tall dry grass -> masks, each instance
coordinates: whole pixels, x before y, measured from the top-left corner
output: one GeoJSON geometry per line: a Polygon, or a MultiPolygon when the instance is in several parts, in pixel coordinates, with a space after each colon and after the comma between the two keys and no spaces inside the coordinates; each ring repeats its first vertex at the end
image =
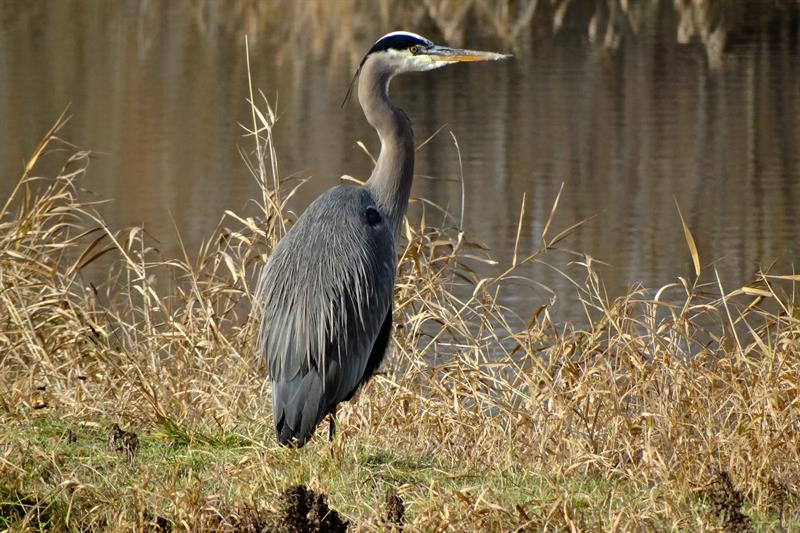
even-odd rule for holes
{"type": "Polygon", "coordinates": [[[586,325],[554,322],[550,315],[551,302],[532,303],[531,315],[522,320],[503,307],[499,291],[535,281],[520,279],[517,269],[525,263],[551,261],[549,253],[565,245],[573,228],[558,229],[557,198],[537,251],[518,248],[513,261],[488,278],[475,274],[475,262],[491,262],[491,254],[458,229],[428,225],[434,214],[406,222],[396,292],[395,329],[385,369],[340,414],[341,434],[333,444],[319,438],[300,451],[279,449],[274,443],[266,371],[254,350],[253,283],[255,273],[291,222],[283,208],[298,183],[280,179],[272,136],[275,115],[259,95],[254,95],[250,131],[256,149],[243,155],[262,191],[257,217],[227,212],[201,249],[176,258],[161,258],[154,240],[139,228],[111,229],[77,193],[92,157],[61,140],[62,118],[38,146],[0,218],[0,495],[0,518],[7,527],[94,529],[164,528],[237,530],[261,528],[278,510],[278,496],[287,485],[301,481],[324,493],[356,530],[383,529],[383,487],[394,487],[407,506],[406,526],[414,530],[539,529],[732,529],[797,527],[800,472],[800,320],[794,276],[762,272],[747,287],[724,287],[702,262],[685,225],[697,276],[652,291],[637,287],[621,297],[608,297],[591,258],[575,253],[587,276],[574,280],[575,294],[554,294],[554,299],[579,298],[586,309],[586,325]],[[115,455],[118,427],[105,448],[97,445],[114,422],[137,432],[141,444],[127,448],[132,460],[115,455]],[[64,161],[56,177],[36,176],[37,161],[45,157],[64,161]]]}

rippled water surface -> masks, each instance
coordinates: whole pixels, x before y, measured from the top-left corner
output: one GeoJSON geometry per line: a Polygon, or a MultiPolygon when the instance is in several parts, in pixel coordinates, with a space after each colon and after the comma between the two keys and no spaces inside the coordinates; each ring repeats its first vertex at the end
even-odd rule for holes
{"type": "MultiPolygon", "coordinates": [[[[497,64],[465,65],[395,79],[392,96],[410,117],[420,140],[445,127],[418,155],[414,193],[459,213],[460,206],[459,164],[450,131],[457,137],[463,161],[466,228],[506,265],[513,254],[522,197],[527,197],[519,244],[520,254],[536,248],[553,201],[563,184],[554,231],[591,217],[563,246],[609,264],[599,269],[610,297],[624,292],[637,282],[653,288],[690,274],[691,262],[676,209],[676,201],[696,238],[704,266],[714,264],[729,287],[749,281],[759,267],[777,259],[787,266],[800,257],[800,41],[798,4],[743,2],[722,10],[713,2],[676,12],[673,2],[633,2],[626,12],[614,2],[571,2],[562,12],[543,1],[530,13],[521,1],[513,11],[493,11],[487,2],[448,2],[462,10],[436,11],[437,2],[227,2],[183,1],[67,1],[0,3],[0,196],[7,196],[39,139],[69,103],[72,119],[61,137],[97,153],[84,183],[87,199],[113,199],[99,209],[114,226],[144,224],[167,256],[179,253],[175,225],[191,251],[210,235],[225,210],[255,212],[248,202],[259,194],[238,152],[251,147],[238,123],[249,121],[244,35],[249,34],[254,82],[278,107],[277,150],[282,174],[311,177],[292,204],[299,211],[343,174],[368,177],[371,162],[355,144],[358,139],[377,152],[377,140],[355,103],[339,108],[358,58],[377,36],[401,26],[451,44],[514,52],[514,60],[497,64]]],[[[557,312],[564,319],[582,314],[569,281],[554,269],[535,264],[522,272],[558,293],[557,312]]],[[[523,282],[503,297],[524,316],[551,297],[549,291],[523,282]]],[[[557,252],[546,257],[549,263],[582,281],[580,258],[557,252]]]]}

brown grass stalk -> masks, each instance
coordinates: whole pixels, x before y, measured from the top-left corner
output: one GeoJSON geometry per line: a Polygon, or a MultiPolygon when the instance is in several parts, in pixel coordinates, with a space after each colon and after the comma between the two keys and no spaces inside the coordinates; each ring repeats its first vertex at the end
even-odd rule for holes
{"type": "Polygon", "coordinates": [[[266,372],[254,349],[253,277],[289,223],[283,211],[293,185],[278,178],[271,128],[276,116],[252,104],[257,151],[249,166],[262,189],[261,215],[252,219],[227,211],[198,255],[161,259],[142,228],[113,229],[88,205],[77,199],[76,184],[87,170],[88,153],[75,153],[55,178],[32,178],[36,158],[54,141],[58,126],[45,136],[17,190],[0,222],[0,525],[13,528],[251,530],[272,527],[282,514],[281,492],[298,482],[328,496],[327,502],[358,530],[386,529],[383,495],[389,487],[405,505],[404,524],[411,530],[559,529],[586,530],[800,528],[800,322],[793,277],[765,272],[749,285],[723,295],[720,284],[675,283],[652,291],[640,287],[611,300],[592,259],[578,254],[587,278],[573,281],[577,294],[554,294],[552,302],[533,302],[530,320],[521,319],[503,307],[500,289],[522,281],[519,266],[530,261],[544,262],[570,231],[546,235],[557,222],[554,204],[540,250],[524,250],[494,276],[477,276],[474,261],[494,262],[487,251],[456,230],[407,221],[396,290],[396,327],[386,368],[340,414],[341,435],[332,444],[319,437],[301,451],[280,449],[274,443],[266,372]],[[556,299],[577,297],[584,303],[589,325],[554,323],[548,310],[556,299]],[[120,437],[103,444],[112,425],[120,437]],[[102,261],[104,277],[88,273],[102,261]],[[120,427],[138,434],[134,443],[120,427]]]}

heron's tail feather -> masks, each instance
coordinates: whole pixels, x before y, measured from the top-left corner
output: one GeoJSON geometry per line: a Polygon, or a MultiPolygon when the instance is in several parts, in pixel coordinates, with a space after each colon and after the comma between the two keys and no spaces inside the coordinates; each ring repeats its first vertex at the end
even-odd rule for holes
{"type": "Polygon", "coordinates": [[[322,381],[318,373],[313,369],[304,375],[299,375],[288,381],[273,381],[273,412],[275,423],[277,440],[282,445],[293,445],[299,447],[303,446],[313,434],[316,427],[322,420],[327,413],[326,403],[323,397],[323,390],[322,381]]]}

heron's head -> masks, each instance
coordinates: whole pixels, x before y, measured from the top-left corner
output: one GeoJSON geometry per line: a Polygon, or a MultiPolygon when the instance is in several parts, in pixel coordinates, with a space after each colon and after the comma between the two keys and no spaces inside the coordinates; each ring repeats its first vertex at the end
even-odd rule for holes
{"type": "Polygon", "coordinates": [[[408,72],[427,71],[458,62],[493,61],[505,58],[509,56],[497,53],[453,48],[437,45],[422,36],[410,32],[396,31],[383,36],[372,46],[361,61],[361,68],[367,61],[376,60],[385,63],[392,74],[396,74],[408,72]]]}
{"type": "Polygon", "coordinates": [[[353,79],[355,80],[368,63],[378,69],[389,78],[397,74],[409,72],[421,72],[435,69],[460,62],[497,61],[511,56],[504,54],[490,52],[453,48],[437,45],[422,36],[407,31],[396,31],[387,34],[376,41],[362,59],[353,79]]]}

